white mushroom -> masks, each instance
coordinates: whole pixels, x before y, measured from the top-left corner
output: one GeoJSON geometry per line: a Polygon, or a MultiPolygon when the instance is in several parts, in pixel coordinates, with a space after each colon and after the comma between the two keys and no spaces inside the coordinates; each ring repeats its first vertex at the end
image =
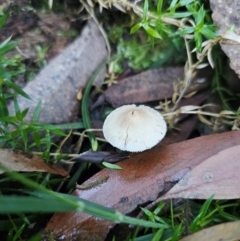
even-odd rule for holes
{"type": "Polygon", "coordinates": [[[103,126],[103,134],[106,140],[113,146],[125,151],[136,152],[140,152],[151,148],[161,141],[165,135],[167,130],[167,126],[165,121],[162,116],[159,112],[147,106],[142,105],[138,106],[133,104],[123,106],[116,109],[109,114],[106,119],[103,126]]]}

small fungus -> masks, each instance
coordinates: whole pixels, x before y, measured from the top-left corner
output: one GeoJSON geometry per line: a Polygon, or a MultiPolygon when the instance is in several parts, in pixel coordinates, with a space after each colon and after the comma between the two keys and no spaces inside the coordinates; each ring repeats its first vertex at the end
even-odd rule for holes
{"type": "Polygon", "coordinates": [[[157,111],[147,106],[142,105],[138,106],[133,104],[131,105],[125,105],[116,109],[109,114],[106,119],[103,126],[103,134],[105,138],[112,146],[116,147],[121,150],[133,152],[140,152],[151,148],[161,141],[165,135],[167,130],[167,126],[165,121],[161,114],[157,111]]]}

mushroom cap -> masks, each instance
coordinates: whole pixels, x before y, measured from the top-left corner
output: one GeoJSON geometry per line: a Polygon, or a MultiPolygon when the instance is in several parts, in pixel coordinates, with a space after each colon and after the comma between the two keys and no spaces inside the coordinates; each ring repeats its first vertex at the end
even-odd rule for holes
{"type": "Polygon", "coordinates": [[[106,119],[103,125],[103,134],[106,140],[113,146],[125,151],[136,152],[140,152],[151,148],[161,141],[165,135],[167,130],[167,126],[165,121],[162,116],[159,112],[147,106],[142,105],[138,106],[133,104],[131,105],[125,105],[116,109],[109,114],[106,119]]]}

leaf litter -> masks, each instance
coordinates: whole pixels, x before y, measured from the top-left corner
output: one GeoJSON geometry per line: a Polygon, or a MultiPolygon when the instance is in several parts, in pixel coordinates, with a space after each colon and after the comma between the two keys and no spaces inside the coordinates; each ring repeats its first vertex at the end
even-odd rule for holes
{"type": "MultiPolygon", "coordinates": [[[[203,165],[207,160],[213,158],[224,150],[226,151],[230,148],[239,148],[240,142],[240,136],[238,131],[233,131],[220,134],[209,135],[165,146],[158,146],[148,151],[134,155],[127,159],[117,164],[123,168],[120,171],[105,169],[95,175],[83,184],[87,184],[103,178],[107,176],[107,181],[88,190],[76,190],[73,194],[85,199],[96,202],[105,206],[111,207],[125,214],[129,214],[139,206],[143,205],[149,202],[153,202],[160,196],[164,195],[171,188],[199,165],[203,165]]],[[[88,234],[94,232],[94,237],[103,241],[114,224],[97,219],[91,216],[79,213],[68,213],[66,214],[55,214],[46,227],[46,231],[51,231],[56,235],[64,235],[67,240],[71,240],[73,231],[76,238],[80,237],[87,241],[93,238],[88,234]]],[[[234,193],[240,190],[238,187],[226,190],[234,193]]],[[[208,185],[209,181],[204,183],[208,185]]],[[[215,190],[211,189],[212,193],[215,190]]]]}
{"type": "MultiPolygon", "coordinates": [[[[143,205],[147,202],[156,200],[159,195],[164,199],[180,197],[187,198],[207,198],[214,193],[214,198],[234,198],[239,197],[239,190],[237,186],[238,178],[235,172],[240,169],[237,163],[240,146],[239,134],[236,132],[228,132],[223,134],[206,136],[167,146],[158,145],[157,147],[147,152],[141,154],[133,155],[127,160],[122,161],[119,165],[123,168],[123,171],[105,170],[101,171],[92,178],[86,181],[86,184],[93,183],[102,178],[106,181],[89,190],[75,191],[74,194],[107,206],[113,207],[127,214],[134,210],[139,205],[143,205]],[[169,183],[172,188],[169,191],[169,183]]],[[[46,230],[52,230],[57,235],[62,234],[67,240],[71,240],[72,236],[92,240],[88,233],[95,234],[101,241],[106,235],[110,228],[114,226],[112,223],[102,221],[84,214],[74,213],[70,214],[56,214],[48,225],[46,230]]],[[[133,97],[129,96],[126,98],[121,97],[122,88],[118,93],[114,92],[114,88],[121,88],[113,86],[106,94],[106,98],[113,106],[122,105],[121,101],[125,101],[138,103],[137,97],[139,89],[134,93],[133,97]],[[122,98],[111,100],[111,94],[122,98]]],[[[72,112],[62,116],[58,115],[53,118],[49,118],[51,111],[47,110],[39,120],[45,123],[56,123],[67,122],[72,119],[72,112]]],[[[59,94],[56,99],[46,98],[46,106],[58,106],[65,94],[56,88],[55,93],[59,94]]],[[[196,126],[196,121],[192,127],[185,125],[185,129],[178,133],[185,133],[176,140],[170,138],[169,143],[185,140],[196,126]]],[[[148,94],[153,90],[149,89],[139,97],[143,97],[139,102],[155,101],[167,97],[152,97],[148,94]]],[[[74,104],[72,103],[63,110],[67,109],[74,104]]],[[[187,123],[185,120],[178,124],[187,123]]],[[[84,83],[78,90],[85,86],[84,83]]],[[[173,94],[169,94],[168,99],[173,94]]],[[[66,93],[73,93],[72,91],[66,93]]]]}

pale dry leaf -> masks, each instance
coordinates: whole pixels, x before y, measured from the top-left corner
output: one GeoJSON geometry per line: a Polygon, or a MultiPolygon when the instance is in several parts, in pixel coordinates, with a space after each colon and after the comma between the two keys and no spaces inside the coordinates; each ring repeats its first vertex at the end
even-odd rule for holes
{"type": "Polygon", "coordinates": [[[240,164],[239,160],[240,152],[240,145],[235,146],[224,149],[212,156],[203,161],[203,162],[195,167],[189,172],[167,193],[160,200],[175,198],[206,199],[213,195],[214,195],[214,199],[233,199],[240,198],[240,174],[239,176],[240,164]]]}
{"type": "Polygon", "coordinates": [[[212,48],[209,48],[208,52],[207,53],[207,58],[211,67],[214,69],[214,62],[212,56],[212,48]]]}
{"type": "Polygon", "coordinates": [[[240,238],[240,221],[235,221],[237,222],[230,222],[217,225],[202,230],[186,237],[180,240],[181,241],[208,241],[230,241],[239,240],[240,238]]]}
{"type": "Polygon", "coordinates": [[[180,113],[184,113],[190,111],[196,110],[200,108],[200,106],[197,106],[189,105],[187,106],[183,106],[179,108],[180,113]]]}
{"type": "Polygon", "coordinates": [[[240,44],[240,36],[235,33],[232,31],[226,31],[225,33],[220,36],[224,39],[229,40],[236,42],[240,44]]]}
{"type": "Polygon", "coordinates": [[[201,69],[206,67],[210,64],[206,63],[201,63],[203,64],[199,64],[196,68],[197,69],[201,69]]]}

